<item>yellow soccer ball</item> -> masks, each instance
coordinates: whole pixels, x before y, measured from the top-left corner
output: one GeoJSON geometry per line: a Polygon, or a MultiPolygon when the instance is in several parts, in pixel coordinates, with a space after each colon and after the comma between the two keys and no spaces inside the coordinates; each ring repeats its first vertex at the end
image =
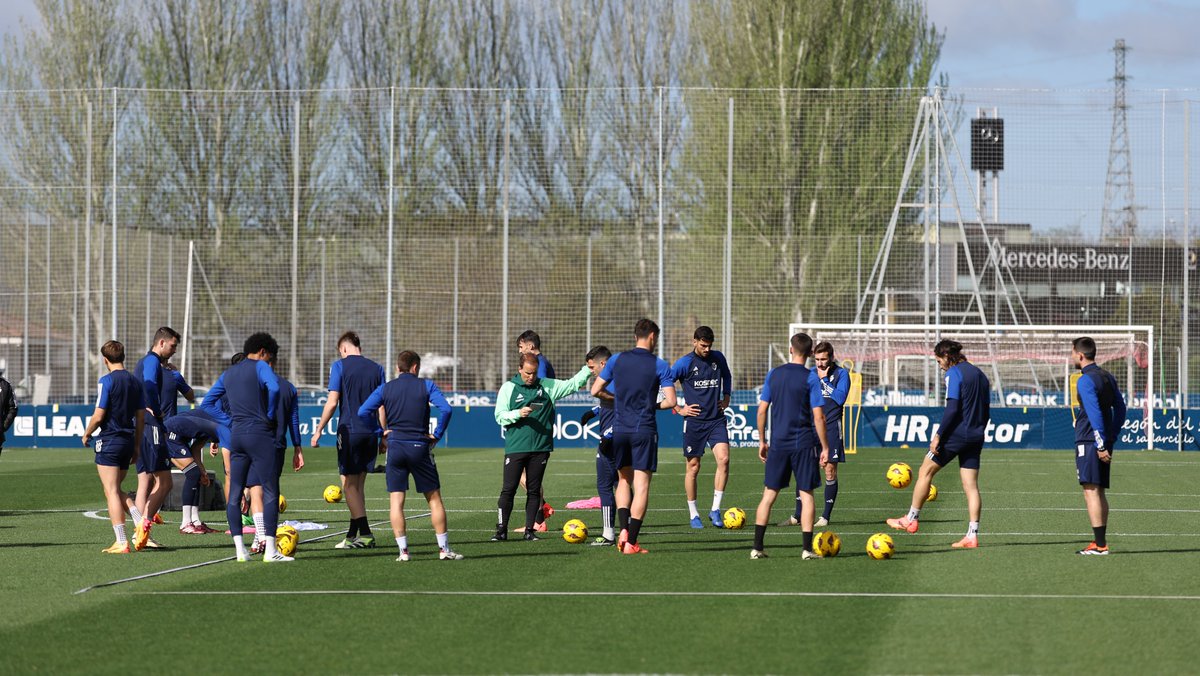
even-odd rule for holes
{"type": "Polygon", "coordinates": [[[326,502],[331,503],[336,503],[342,501],[342,488],[336,485],[329,485],[324,489],[323,496],[326,502]]]}
{"type": "Polygon", "coordinates": [[[878,533],[873,535],[867,540],[866,551],[869,557],[876,560],[889,559],[895,554],[896,549],[893,539],[888,535],[884,533],[878,533]]]}
{"type": "Polygon", "coordinates": [[[723,524],[726,529],[735,530],[741,529],[745,526],[746,518],[746,513],[741,508],[733,507],[725,511],[723,517],[723,524]]]}
{"type": "Polygon", "coordinates": [[[935,501],[938,496],[938,491],[935,485],[931,484],[929,490],[926,501],[935,501]]]}
{"type": "Polygon", "coordinates": [[[291,556],[295,553],[297,545],[297,539],[291,533],[283,532],[276,537],[276,546],[279,552],[285,556],[291,556]]]}
{"type": "Polygon", "coordinates": [[[906,487],[910,484],[912,477],[912,472],[911,468],[908,464],[901,462],[893,464],[889,467],[885,476],[890,486],[897,489],[902,489],[906,487]]]}
{"type": "Polygon", "coordinates": [[[280,537],[286,534],[290,536],[298,541],[298,531],[292,526],[286,524],[278,526],[276,537],[280,537]]]}
{"type": "Polygon", "coordinates": [[[841,542],[839,536],[835,533],[831,531],[822,531],[815,536],[813,544],[817,554],[824,558],[836,556],[840,552],[841,542]]]}
{"type": "Polygon", "coordinates": [[[280,493],[278,501],[279,505],[278,508],[278,512],[281,513],[286,512],[288,506],[287,501],[284,495],[280,493]]]}
{"type": "Polygon", "coordinates": [[[588,530],[586,524],[578,519],[571,519],[564,524],[563,529],[563,539],[567,542],[573,544],[579,544],[585,541],[588,535],[588,530]]]}

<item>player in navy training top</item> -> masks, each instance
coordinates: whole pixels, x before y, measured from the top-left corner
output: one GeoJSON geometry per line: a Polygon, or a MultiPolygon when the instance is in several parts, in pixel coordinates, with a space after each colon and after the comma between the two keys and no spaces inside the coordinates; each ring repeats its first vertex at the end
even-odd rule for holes
{"type": "MultiPolygon", "coordinates": [[[[829,451],[828,461],[825,465],[824,508],[822,515],[814,524],[815,528],[827,526],[832,515],[838,492],[838,464],[846,461],[844,445],[842,416],[850,385],[850,374],[834,360],[834,349],[829,341],[820,341],[814,346],[813,355],[824,401],[825,426],[829,451]]],[[[777,524],[781,526],[800,525],[802,503],[798,491],[795,514],[777,524]]]]}
{"type": "Polygon", "coordinates": [[[274,476],[276,415],[280,388],[278,379],[267,362],[278,353],[279,345],[268,333],[256,333],[247,338],[244,345],[245,360],[229,367],[219,379],[223,392],[215,385],[208,395],[218,399],[223,396],[228,404],[231,421],[229,496],[226,505],[226,513],[239,561],[247,561],[248,557],[242,534],[241,499],[249,471],[253,468],[262,482],[266,550],[262,559],[266,562],[287,562],[293,559],[279,553],[275,545],[275,536],[278,519],[278,483],[274,476]]]}
{"type": "Polygon", "coordinates": [[[1076,553],[1083,555],[1108,555],[1106,532],[1109,507],[1105,492],[1109,488],[1112,454],[1126,417],[1127,409],[1123,396],[1113,375],[1095,363],[1096,347],[1094,340],[1089,337],[1079,337],[1072,342],[1071,361],[1082,373],[1076,384],[1077,399],[1083,411],[1075,419],[1075,432],[1077,479],[1083,490],[1094,539],[1088,546],[1076,553]]]}
{"type": "Polygon", "coordinates": [[[399,551],[397,561],[409,561],[404,504],[410,476],[427,501],[438,544],[440,560],[462,560],[462,555],[453,551],[449,545],[446,513],[440,491],[440,479],[431,450],[445,433],[453,412],[451,407],[433,381],[419,377],[420,356],[413,351],[402,351],[397,357],[397,377],[373,391],[356,412],[364,423],[379,419],[378,411],[381,407],[385,425],[384,435],[387,447],[386,466],[386,479],[390,500],[390,520],[399,551]],[[439,409],[439,417],[433,433],[429,433],[430,403],[439,409]]]}
{"type": "Polygon", "coordinates": [[[180,534],[204,534],[216,532],[199,519],[199,486],[207,486],[209,482],[207,471],[202,462],[201,450],[206,444],[217,443],[224,448],[228,448],[230,443],[230,432],[228,426],[219,422],[205,409],[197,408],[169,417],[164,424],[166,436],[165,442],[171,461],[183,472],[184,482],[181,494],[182,516],[180,534]]]}
{"type": "Polygon", "coordinates": [[[338,348],[341,359],[331,366],[327,400],[319,423],[312,436],[311,447],[318,447],[321,436],[335,409],[339,412],[337,432],[338,463],[347,507],[351,515],[347,535],[335,548],[344,549],[375,547],[375,541],[367,519],[364,494],[366,477],[375,467],[375,459],[379,453],[381,428],[378,421],[364,421],[356,415],[357,410],[370,394],[386,381],[383,366],[362,356],[360,337],[355,332],[347,331],[339,337],[338,348]]]}
{"type": "Polygon", "coordinates": [[[790,477],[794,477],[802,505],[801,522],[803,541],[802,560],[817,558],[812,550],[813,526],[815,509],[812,492],[819,483],[818,468],[827,462],[829,453],[824,416],[824,401],[817,372],[808,370],[805,364],[812,351],[813,340],[807,334],[799,333],[791,337],[789,343],[790,362],[769,371],[761,390],[757,414],[760,459],[765,465],[763,495],[756,512],[754,546],[751,553],[751,559],[766,558],[764,539],[770,516],[770,511],[780,491],[790,486],[790,477]],[[768,415],[770,424],[769,442],[767,434],[768,415]]]}
{"type": "MultiPolygon", "coordinates": [[[[594,418],[598,419],[596,431],[599,441],[596,457],[597,490],[600,503],[603,533],[590,544],[594,546],[611,546],[615,544],[615,488],[618,482],[618,470],[613,452],[613,426],[615,418],[615,408],[611,383],[597,396],[598,404],[585,412],[581,418],[581,424],[587,429],[588,423],[594,418]]],[[[604,346],[598,346],[591,349],[586,356],[586,364],[594,377],[599,375],[612,355],[610,350],[604,346]]]]}
{"type": "Polygon", "coordinates": [[[133,373],[143,383],[143,396],[146,412],[142,443],[136,466],[138,474],[138,487],[135,501],[127,503],[136,525],[134,548],[139,551],[144,547],[158,548],[158,544],[149,539],[150,527],[172,487],[171,465],[165,444],[165,432],[162,426],[164,415],[162,405],[162,394],[165,378],[163,365],[176,353],[181,335],[169,327],[161,327],[154,334],[152,348],[135,366],[133,373]]]}
{"type": "Polygon", "coordinates": [[[635,348],[611,357],[591,386],[592,396],[599,396],[609,382],[613,383],[615,409],[613,451],[619,474],[616,500],[620,532],[617,543],[618,552],[625,554],[648,553],[638,545],[638,537],[647,510],[649,490],[653,474],[657,469],[657,411],[671,409],[676,405],[674,374],[669,364],[653,354],[660,334],[659,325],[648,319],[641,319],[634,325],[635,348]]]}
{"type": "MultiPolygon", "coordinates": [[[[276,373],[280,386],[278,404],[275,410],[274,456],[271,472],[278,487],[286,456],[287,441],[290,434],[293,447],[293,471],[298,471],[303,467],[304,461],[300,446],[301,442],[297,401],[298,394],[293,384],[276,373]]],[[[250,548],[251,555],[266,552],[266,536],[263,482],[256,469],[252,468],[248,474],[246,484],[249,489],[250,514],[255,526],[255,538],[250,548]]],[[[276,372],[277,364],[276,356],[271,356],[267,361],[272,370],[276,372]]]]}
{"type": "Polygon", "coordinates": [[[189,403],[195,403],[195,395],[193,390],[173,363],[162,362],[162,387],[160,395],[160,404],[162,412],[162,417],[164,422],[178,413],[178,398],[181,394],[189,403]]]}
{"type": "MultiPolygon", "coordinates": [[[[537,379],[556,379],[555,370],[550,362],[541,352],[541,341],[538,333],[530,329],[523,332],[517,337],[518,354],[535,354],[538,360],[538,367],[536,375],[537,379]]],[[[553,509],[544,499],[543,495],[541,508],[537,515],[535,522],[535,529],[542,532],[546,530],[545,521],[547,517],[553,514],[553,509]]],[[[526,473],[522,472],[520,480],[520,486],[525,489],[527,480],[526,473]]]]}
{"type": "Polygon", "coordinates": [[[673,410],[683,417],[683,452],[686,464],[684,483],[691,528],[704,528],[697,506],[697,479],[705,447],[711,447],[717,464],[714,476],[714,495],[709,517],[713,527],[722,528],[721,502],[728,478],[730,449],[725,412],[729,405],[732,386],[732,378],[725,356],[712,348],[715,338],[713,330],[707,326],[699,326],[693,334],[693,350],[676,361],[672,368],[675,380],[681,383],[683,397],[673,410]]]}
{"type": "Polygon", "coordinates": [[[99,432],[95,441],[95,462],[105,495],[115,540],[103,553],[129,553],[129,545],[125,530],[124,495],[121,485],[131,461],[139,455],[139,441],[142,435],[145,414],[142,384],[124,368],[125,350],[121,342],[109,341],[101,347],[101,354],[109,372],[99,379],[99,394],[95,410],[83,434],[82,442],[85,447],[90,445],[93,434],[99,432]]]}
{"type": "Polygon", "coordinates": [[[960,477],[968,505],[969,521],[967,535],[951,546],[955,548],[974,548],[978,546],[978,532],[981,509],[981,499],[978,487],[980,460],[990,413],[990,382],[982,371],[966,360],[960,343],[947,339],[939,342],[933,350],[939,366],[946,371],[946,404],[942,421],[932,437],[929,451],[919,470],[914,486],[911,508],[906,516],[896,519],[888,519],[887,524],[893,528],[913,533],[917,533],[919,512],[927,498],[934,474],[956,457],[959,461],[960,477]]]}

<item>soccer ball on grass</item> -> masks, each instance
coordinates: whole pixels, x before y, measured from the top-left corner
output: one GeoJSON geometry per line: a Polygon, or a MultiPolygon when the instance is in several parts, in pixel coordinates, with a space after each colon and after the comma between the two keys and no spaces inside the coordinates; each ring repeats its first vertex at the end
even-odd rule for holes
{"type": "Polygon", "coordinates": [[[326,502],[331,503],[336,503],[342,501],[342,489],[336,485],[329,485],[324,489],[323,496],[326,502]]]}
{"type": "Polygon", "coordinates": [[[284,495],[280,493],[278,500],[279,505],[278,508],[278,512],[281,513],[286,512],[288,506],[287,501],[284,495]]]}
{"type": "Polygon", "coordinates": [[[896,550],[894,542],[890,535],[883,533],[878,533],[873,535],[867,540],[866,551],[869,557],[876,560],[889,559],[894,555],[896,550]]]}
{"type": "Polygon", "coordinates": [[[938,496],[938,491],[935,485],[931,484],[929,490],[926,501],[935,501],[938,496]]]}
{"type": "Polygon", "coordinates": [[[912,477],[912,472],[911,467],[907,464],[902,462],[898,462],[893,464],[889,467],[885,476],[890,486],[897,489],[902,489],[906,487],[910,484],[912,477]]]}
{"type": "Polygon", "coordinates": [[[822,531],[815,536],[813,543],[814,548],[817,554],[824,558],[836,556],[840,551],[841,543],[839,536],[835,533],[831,531],[822,531]]]}
{"type": "Polygon", "coordinates": [[[740,508],[734,507],[725,511],[723,517],[723,524],[726,529],[735,530],[743,528],[746,521],[746,513],[740,508]]]}
{"type": "Polygon", "coordinates": [[[578,519],[572,519],[563,524],[563,539],[567,542],[573,544],[579,544],[585,541],[588,535],[588,529],[585,523],[578,519]]]}

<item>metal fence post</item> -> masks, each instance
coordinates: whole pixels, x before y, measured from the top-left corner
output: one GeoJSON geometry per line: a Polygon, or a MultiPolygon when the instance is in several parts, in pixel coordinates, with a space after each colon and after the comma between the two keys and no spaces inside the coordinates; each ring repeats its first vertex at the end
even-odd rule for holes
{"type": "Polygon", "coordinates": [[[292,232],[291,253],[291,307],[288,368],[289,378],[294,384],[297,380],[298,307],[298,244],[300,197],[300,150],[299,145],[301,118],[300,98],[293,98],[293,105],[293,196],[292,232]]]}
{"type": "Polygon", "coordinates": [[[509,186],[510,148],[510,99],[506,98],[504,104],[504,129],[502,187],[502,287],[501,302],[502,306],[501,349],[501,361],[499,377],[503,381],[503,375],[508,367],[509,325],[509,186]]]}

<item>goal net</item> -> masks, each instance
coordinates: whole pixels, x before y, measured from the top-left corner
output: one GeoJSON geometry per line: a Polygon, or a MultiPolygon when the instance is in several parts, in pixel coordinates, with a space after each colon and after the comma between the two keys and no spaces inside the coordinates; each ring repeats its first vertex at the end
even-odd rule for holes
{"type": "MultiPolygon", "coordinates": [[[[1145,423],[1149,425],[1154,399],[1153,326],[1133,325],[1085,326],[1073,325],[978,325],[944,326],[913,324],[813,324],[795,323],[789,326],[789,336],[804,331],[816,342],[830,341],[841,364],[862,375],[863,405],[941,406],[945,384],[933,355],[933,347],[942,339],[954,339],[963,345],[963,354],[990,377],[993,406],[1071,407],[1074,369],[1070,363],[1071,341],[1080,336],[1091,336],[1097,343],[1096,362],[1115,375],[1126,396],[1130,410],[1140,409],[1145,423]]],[[[1147,435],[1148,448],[1154,435],[1147,435]]]]}

